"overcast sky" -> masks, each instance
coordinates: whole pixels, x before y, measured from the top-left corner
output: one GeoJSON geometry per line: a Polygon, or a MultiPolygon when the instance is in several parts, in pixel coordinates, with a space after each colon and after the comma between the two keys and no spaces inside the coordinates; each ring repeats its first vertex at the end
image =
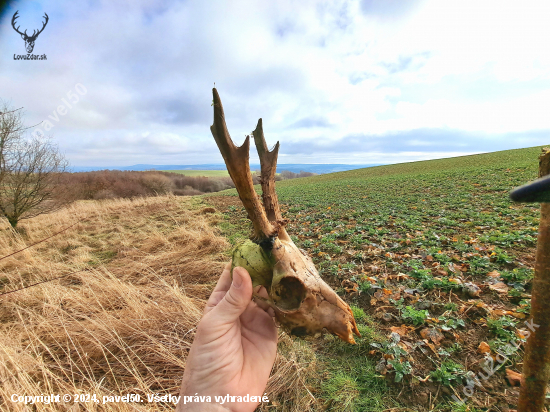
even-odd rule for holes
{"type": "Polygon", "coordinates": [[[279,163],[394,163],[550,144],[550,1],[333,0],[319,1],[264,0],[196,1],[111,0],[107,1],[13,1],[0,20],[0,97],[17,107],[25,106],[28,124],[49,120],[52,126],[49,131],[73,166],[123,166],[137,164],[194,164],[223,162],[208,128],[212,124],[211,90],[215,83],[224,104],[229,131],[238,146],[261,116],[268,145],[281,141],[279,163]],[[24,42],[10,24],[16,9],[20,11],[17,26],[29,33],[41,27],[45,12],[50,22],[36,40],[33,54],[48,56],[46,61],[14,60],[14,55],[27,55],[24,42]],[[80,98],[63,116],[54,113],[70,91],[80,98]]]}

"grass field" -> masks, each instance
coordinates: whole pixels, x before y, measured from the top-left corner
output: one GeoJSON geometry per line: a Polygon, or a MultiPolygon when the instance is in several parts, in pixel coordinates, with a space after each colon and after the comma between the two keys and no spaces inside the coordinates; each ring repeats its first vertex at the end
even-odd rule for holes
{"type": "MultiPolygon", "coordinates": [[[[388,407],[386,390],[393,394],[397,402],[418,410],[486,410],[513,409],[519,391],[506,385],[505,369],[521,372],[521,357],[530,305],[530,290],[539,217],[539,205],[512,204],[507,196],[511,189],[537,177],[539,147],[455,158],[382,166],[277,183],[277,191],[289,222],[288,230],[297,244],[311,255],[324,278],[355,308],[364,312],[366,321],[384,340],[374,345],[371,338],[354,348],[342,348],[346,356],[331,355],[326,367],[327,379],[320,389],[325,399],[349,404],[348,410],[381,411],[388,407]],[[488,367],[488,357],[495,357],[497,353],[507,354],[507,358],[471,397],[464,395],[463,388],[473,386],[473,378],[488,367]],[[466,405],[446,406],[452,394],[466,400],[466,405]],[[389,388],[372,395],[377,383],[389,388]],[[368,400],[381,399],[378,406],[368,400]]],[[[232,243],[246,235],[237,229],[245,224],[246,216],[237,199],[226,200],[225,232],[232,243]]],[[[217,194],[210,200],[222,208],[223,198],[217,194]]],[[[236,193],[232,190],[221,194],[230,196],[236,193]]]]}
{"type": "Polygon", "coordinates": [[[222,177],[229,176],[229,173],[225,170],[163,170],[163,172],[175,173],[193,177],[199,176],[208,177],[222,177]]]}

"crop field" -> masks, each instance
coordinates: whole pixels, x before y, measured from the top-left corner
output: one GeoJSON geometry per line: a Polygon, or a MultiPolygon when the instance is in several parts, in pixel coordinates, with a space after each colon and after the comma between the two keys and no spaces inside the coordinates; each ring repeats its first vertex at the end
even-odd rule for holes
{"type": "MultiPolygon", "coordinates": [[[[309,344],[317,350],[324,379],[317,392],[328,410],[379,411],[389,410],[504,411],[515,409],[519,392],[516,372],[521,372],[523,344],[529,333],[530,292],[539,219],[539,204],[513,204],[508,197],[509,190],[537,178],[539,147],[445,159],[384,166],[279,182],[277,189],[289,233],[297,244],[312,256],[323,277],[353,308],[363,336],[354,347],[339,343],[331,336],[311,340],[309,344]]],[[[233,190],[206,197],[205,201],[224,211],[225,221],[220,224],[228,240],[233,243],[248,235],[246,214],[233,190]]]]}
{"type": "Polygon", "coordinates": [[[225,170],[163,170],[163,172],[173,173],[180,174],[193,177],[199,176],[204,177],[218,177],[223,176],[221,177],[229,176],[229,173],[225,170]]]}

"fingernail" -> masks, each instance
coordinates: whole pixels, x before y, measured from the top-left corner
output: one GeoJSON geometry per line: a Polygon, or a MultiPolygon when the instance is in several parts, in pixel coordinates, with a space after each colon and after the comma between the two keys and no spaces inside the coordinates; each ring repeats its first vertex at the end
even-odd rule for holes
{"type": "Polygon", "coordinates": [[[232,282],[235,287],[239,289],[242,284],[242,275],[239,269],[238,271],[236,267],[235,270],[233,272],[233,282],[232,282]]]}

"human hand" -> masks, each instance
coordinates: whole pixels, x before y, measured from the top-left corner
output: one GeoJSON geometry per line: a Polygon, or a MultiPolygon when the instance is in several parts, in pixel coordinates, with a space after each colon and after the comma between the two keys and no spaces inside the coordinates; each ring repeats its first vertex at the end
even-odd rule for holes
{"type": "Polygon", "coordinates": [[[182,396],[176,411],[210,410],[239,411],[254,411],[259,403],[225,402],[221,405],[215,401],[215,396],[262,396],[264,392],[276,355],[277,341],[277,329],[274,322],[272,309],[263,308],[251,300],[253,291],[251,278],[244,268],[238,267],[233,270],[233,283],[230,272],[231,264],[227,264],[207,303],[203,317],[197,327],[196,335],[187,359],[180,395],[182,396]],[[184,396],[195,396],[211,396],[212,403],[183,403],[184,396]]]}

